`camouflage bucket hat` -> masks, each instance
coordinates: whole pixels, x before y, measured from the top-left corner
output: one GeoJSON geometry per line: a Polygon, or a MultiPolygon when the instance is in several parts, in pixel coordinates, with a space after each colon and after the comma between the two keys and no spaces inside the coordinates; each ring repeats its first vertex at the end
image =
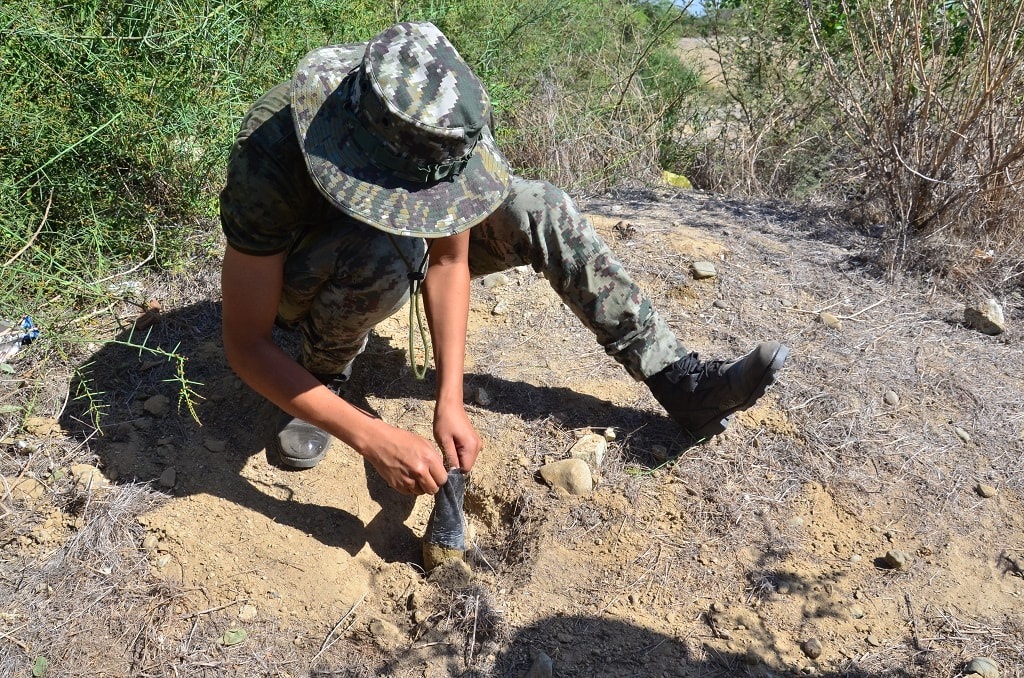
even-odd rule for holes
{"type": "Polygon", "coordinates": [[[291,105],[299,140],[310,174],[321,192],[340,210],[378,229],[397,235],[435,237],[457,234],[482,221],[498,207],[507,195],[511,171],[489,131],[490,103],[484,87],[445,36],[431,23],[400,23],[388,29],[366,44],[333,46],[316,49],[305,56],[298,65],[291,84],[291,105]]]}

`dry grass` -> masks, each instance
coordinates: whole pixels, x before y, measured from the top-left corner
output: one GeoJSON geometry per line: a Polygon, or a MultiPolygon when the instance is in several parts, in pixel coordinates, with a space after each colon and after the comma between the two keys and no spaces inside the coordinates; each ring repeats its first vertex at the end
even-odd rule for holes
{"type": "Polygon", "coordinates": [[[544,178],[567,190],[605,190],[613,186],[657,180],[659,176],[657,125],[662,112],[649,108],[636,85],[630,92],[630,107],[620,109],[618,116],[609,116],[607,112],[613,105],[615,92],[606,92],[603,100],[591,100],[595,93],[570,91],[566,85],[547,79],[539,85],[532,98],[517,110],[509,125],[519,132],[503,146],[512,164],[529,177],[543,169],[544,178]]]}
{"type": "MultiPolygon", "coordinates": [[[[1024,397],[1015,376],[1024,370],[1016,333],[1000,340],[976,334],[960,324],[961,300],[907,277],[890,282],[862,262],[871,241],[852,238],[827,218],[773,206],[653,192],[612,196],[590,208],[635,223],[635,231],[615,237],[613,247],[648,288],[671,326],[703,355],[737,355],[762,338],[781,338],[795,350],[764,411],[708,444],[693,446],[660,416],[646,391],[624,384],[610,403],[587,393],[599,383],[613,388],[623,377],[555,298],[541,293],[546,283],[525,272],[505,291],[514,317],[533,316],[521,325],[496,322],[475,334],[470,386],[484,386],[496,402],[470,413],[488,440],[514,440],[518,446],[466,503],[468,513],[489,523],[474,562],[478,586],[449,591],[431,588],[430,621],[414,643],[419,658],[463,675],[519,675],[532,663],[531,648],[556,656],[558,675],[628,675],[655,663],[715,676],[748,670],[744,655],[715,647],[705,613],[716,600],[758,613],[768,648],[804,631],[792,609],[827,609],[830,589],[845,590],[857,579],[864,600],[894,599],[892,623],[916,627],[916,636],[894,634],[826,676],[932,676],[978,654],[993,654],[1007,667],[1021,661],[1024,636],[1015,620],[979,616],[933,596],[952,542],[974,549],[1012,578],[1021,551],[1000,536],[1021,534],[1014,508],[1024,484],[1024,397]],[[568,502],[529,482],[521,460],[530,468],[564,453],[579,432],[611,425],[620,433],[609,449],[597,497],[568,502]],[[516,591],[533,586],[536,568],[551,545],[580,554],[581,561],[561,575],[581,585],[572,593],[577,609],[537,621],[506,607],[516,591]],[[670,249],[678,219],[729,246],[717,280],[701,287],[688,279],[685,256],[670,249]],[[830,544],[870,556],[891,542],[936,560],[904,573],[859,573],[830,544]],[[627,622],[646,606],[660,611],[680,636],[627,622]],[[982,503],[971,490],[979,479],[999,487],[1001,504],[982,503]],[[816,315],[827,308],[845,320],[841,331],[827,330],[816,315]],[[830,517],[841,526],[797,525],[793,516],[830,517]],[[573,654],[575,645],[602,647],[606,655],[573,654]],[[887,389],[900,395],[898,407],[883,403],[887,389]],[[956,435],[954,424],[970,433],[969,444],[956,435]],[[602,549],[614,545],[616,558],[605,558],[602,549]]],[[[0,673],[21,674],[41,655],[70,675],[280,676],[405,675],[412,670],[338,614],[322,632],[298,646],[291,622],[266,618],[248,625],[250,641],[226,648],[217,642],[236,620],[237,611],[153,575],[136,516],[166,499],[149,487],[127,481],[103,492],[82,489],[58,470],[93,460],[105,440],[37,439],[19,431],[24,448],[6,443],[1,472],[8,479],[36,474],[47,490],[35,503],[1,497],[0,673]]],[[[202,381],[226,385],[225,366],[192,350],[217,334],[216,306],[203,304],[166,320],[160,341],[183,337],[202,381]]],[[[126,359],[102,389],[111,423],[126,419],[142,383],[158,388],[169,372],[142,370],[126,359]]],[[[364,375],[375,392],[393,390],[401,356],[385,353],[381,370],[364,375]]],[[[167,308],[185,308],[215,290],[212,274],[207,288],[161,289],[167,308]]],[[[184,416],[146,438],[195,435],[184,416]]],[[[57,392],[39,400],[38,414],[59,413],[65,398],[57,392]]],[[[429,398],[429,387],[413,386],[400,397],[429,398]]]]}

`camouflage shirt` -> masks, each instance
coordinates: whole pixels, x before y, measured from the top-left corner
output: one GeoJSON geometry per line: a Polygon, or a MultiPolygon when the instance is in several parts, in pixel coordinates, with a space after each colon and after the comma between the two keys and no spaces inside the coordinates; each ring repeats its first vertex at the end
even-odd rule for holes
{"type": "Polygon", "coordinates": [[[309,175],[298,141],[291,113],[289,83],[285,82],[276,86],[255,102],[245,117],[230,154],[226,183],[220,194],[220,214],[223,231],[229,244],[240,252],[253,255],[269,255],[287,251],[300,239],[305,230],[329,217],[333,221],[344,219],[355,221],[341,213],[319,192],[309,175]]]}

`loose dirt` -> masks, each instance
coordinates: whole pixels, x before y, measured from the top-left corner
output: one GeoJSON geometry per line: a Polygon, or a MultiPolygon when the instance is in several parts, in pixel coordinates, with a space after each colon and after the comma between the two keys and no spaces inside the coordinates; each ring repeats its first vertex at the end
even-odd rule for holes
{"type": "MultiPolygon", "coordinates": [[[[774,389],[717,439],[693,445],[661,412],[648,391],[606,356],[542,278],[530,270],[511,270],[497,287],[474,284],[466,377],[467,409],[486,444],[465,499],[472,547],[466,563],[423,573],[421,540],[432,503],[392,492],[357,455],[338,442],[316,469],[290,473],[269,464],[263,450],[278,415],[229,371],[220,342],[215,261],[185,276],[145,281],[144,293],[163,305],[148,342],[189,357],[184,372],[196,384],[198,425],[180,405],[174,365],[120,344],[101,346],[83,361],[104,434],[98,437],[82,400],[72,400],[59,419],[68,441],[113,484],[77,490],[101,507],[128,490],[154,497],[146,510],[124,522],[122,563],[135,563],[131,581],[148,582],[146,604],[117,606],[107,623],[102,598],[75,623],[107,641],[77,648],[27,624],[45,614],[46,589],[14,595],[0,640],[29,661],[47,651],[58,675],[501,676],[544,675],[545,656],[558,676],[956,676],[977,655],[995,658],[1005,677],[1024,671],[1022,465],[1024,441],[1019,330],[991,338],[962,324],[963,301],[917,279],[887,280],[865,262],[874,241],[839,227],[830,217],[784,206],[733,202],[694,192],[651,192],[593,199],[583,206],[687,346],[707,357],[739,356],[764,338],[784,341],[793,352],[774,389]],[[591,494],[576,496],[547,487],[537,476],[542,464],[561,459],[580,435],[614,431],[591,494]],[[690,263],[712,261],[717,276],[694,281],[690,263]],[[885,563],[890,550],[907,554],[902,570],[885,563]],[[843,321],[837,330],[820,322],[822,310],[843,321]],[[996,488],[995,496],[981,497],[979,482],[996,488]]],[[[346,397],[395,424],[431,437],[432,384],[416,382],[407,371],[405,313],[380,325],[347,386],[346,397]]],[[[49,515],[5,540],[4,562],[45,571],[83,528],[53,490],[36,497],[9,495],[3,502],[49,515]]],[[[46,446],[24,431],[9,437],[8,482],[31,471],[46,488],[67,481],[37,469],[40,459],[13,447],[19,439],[46,446]]],[[[1004,306],[1012,324],[1024,309],[1017,298],[1004,306]]]]}

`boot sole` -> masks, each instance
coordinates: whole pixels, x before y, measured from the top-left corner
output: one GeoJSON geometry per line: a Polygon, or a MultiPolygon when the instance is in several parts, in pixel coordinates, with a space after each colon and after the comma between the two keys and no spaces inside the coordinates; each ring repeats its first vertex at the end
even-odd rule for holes
{"type": "Polygon", "coordinates": [[[790,348],[781,344],[767,367],[763,376],[757,387],[752,390],[748,399],[739,405],[716,416],[713,420],[697,429],[688,431],[692,436],[699,440],[706,439],[724,432],[729,425],[731,416],[737,412],[742,411],[752,406],[760,398],[764,395],[768,387],[774,383],[776,373],[784,364],[790,352],[790,348]]]}

